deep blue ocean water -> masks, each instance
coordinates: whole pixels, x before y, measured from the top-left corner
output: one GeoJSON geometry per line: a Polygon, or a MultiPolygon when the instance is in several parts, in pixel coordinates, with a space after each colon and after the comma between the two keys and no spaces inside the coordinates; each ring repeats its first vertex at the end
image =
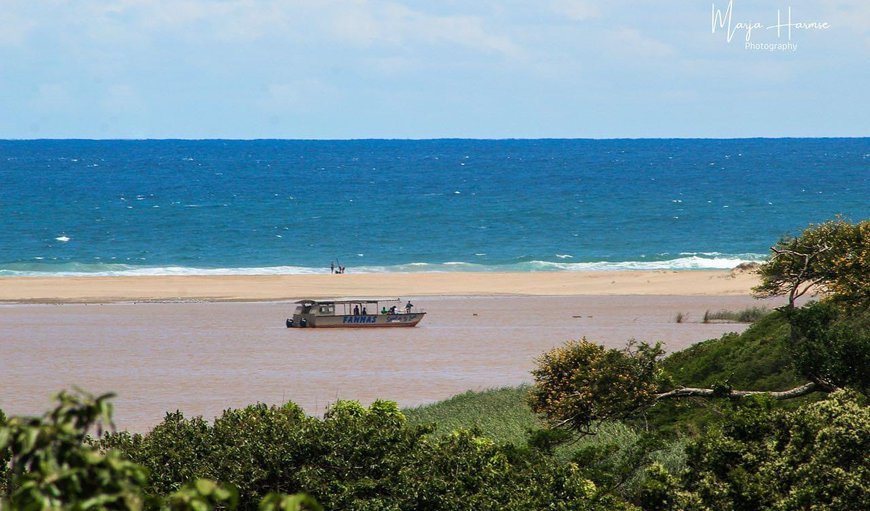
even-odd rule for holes
{"type": "Polygon", "coordinates": [[[0,141],[0,275],[59,273],[123,274],[327,272],[333,260],[349,271],[512,271],[656,268],[730,268],[742,261],[760,260],[779,237],[841,214],[854,221],[870,217],[870,138],[856,139],[632,140],[228,141],[0,141]]]}

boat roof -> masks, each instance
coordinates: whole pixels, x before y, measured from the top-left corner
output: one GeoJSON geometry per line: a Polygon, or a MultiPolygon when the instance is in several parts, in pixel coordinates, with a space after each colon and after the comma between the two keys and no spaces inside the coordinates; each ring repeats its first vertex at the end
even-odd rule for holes
{"type": "Polygon", "coordinates": [[[402,300],[398,298],[340,298],[336,299],[305,299],[299,300],[293,303],[300,304],[307,304],[307,303],[320,305],[321,304],[369,304],[383,302],[399,302],[402,300]]]}

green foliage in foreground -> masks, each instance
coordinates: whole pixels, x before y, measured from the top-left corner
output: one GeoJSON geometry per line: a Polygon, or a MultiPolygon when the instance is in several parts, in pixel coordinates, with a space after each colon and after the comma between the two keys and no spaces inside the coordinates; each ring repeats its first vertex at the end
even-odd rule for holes
{"type": "Polygon", "coordinates": [[[811,403],[793,411],[775,409],[763,398],[751,398],[727,415],[720,426],[699,438],[688,447],[688,466],[681,474],[673,475],[659,465],[650,467],[642,498],[643,508],[648,510],[697,511],[707,510],[850,511],[866,509],[870,499],[870,410],[858,395],[839,390],[825,400],[811,403]]]}
{"type": "Polygon", "coordinates": [[[143,490],[150,495],[165,495],[178,491],[179,486],[199,477],[223,482],[237,488],[240,509],[252,509],[271,492],[290,493],[303,491],[315,497],[326,509],[380,510],[443,509],[494,510],[509,509],[622,509],[627,506],[617,498],[599,491],[575,463],[555,463],[541,451],[497,443],[474,432],[460,431],[445,435],[432,435],[432,427],[410,425],[394,403],[378,401],[366,409],[355,402],[341,401],[332,406],[323,419],[305,416],[293,403],[280,407],[257,404],[238,410],[227,410],[210,425],[200,418],[187,419],[180,413],[170,414],[148,435],[108,434],[98,443],[102,449],[122,452],[126,458],[147,469],[153,476],[143,490]]]}
{"type": "MultiPolygon", "coordinates": [[[[217,508],[235,508],[238,498],[238,492],[230,486],[207,480],[182,481],[179,490],[167,495],[154,495],[147,492],[148,470],[126,458],[117,449],[98,450],[90,444],[88,432],[111,424],[111,393],[96,397],[85,394],[70,394],[63,392],[57,396],[58,404],[55,409],[39,418],[14,417],[0,420],[0,459],[3,463],[0,484],[0,509],[41,510],[85,510],[92,509],[202,511],[217,508]]],[[[271,494],[260,503],[260,511],[312,511],[320,509],[316,502],[304,495],[291,496],[271,494]]]]}
{"type": "Polygon", "coordinates": [[[173,510],[246,509],[298,511],[324,509],[505,509],[636,510],[627,500],[651,511],[766,510],[850,511],[863,508],[870,499],[870,410],[859,394],[841,391],[792,411],[776,408],[762,396],[738,401],[717,426],[688,442],[670,444],[677,449],[664,453],[657,440],[624,426],[598,430],[603,439],[576,449],[572,463],[561,461],[535,449],[504,446],[467,431],[432,437],[427,428],[411,427],[393,404],[381,402],[367,409],[351,402],[338,402],[325,419],[304,418],[295,406],[271,407],[260,405],[225,412],[225,430],[171,413],[158,430],[146,435],[111,434],[94,444],[84,433],[108,418],[107,396],[92,398],[61,394],[58,408],[39,419],[10,418],[0,429],[0,454],[12,462],[1,499],[9,509],[150,509],[173,510]],[[310,489],[318,498],[274,492],[278,489],[310,489]],[[620,456],[600,456],[610,445],[624,445],[620,456]],[[671,464],[674,453],[682,458],[671,464]]]}

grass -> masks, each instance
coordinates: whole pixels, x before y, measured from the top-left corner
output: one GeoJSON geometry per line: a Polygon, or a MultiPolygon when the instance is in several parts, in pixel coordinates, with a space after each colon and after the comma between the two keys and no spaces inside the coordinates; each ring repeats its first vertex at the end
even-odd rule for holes
{"type": "MultiPolygon", "coordinates": [[[[530,409],[526,401],[529,386],[493,389],[480,392],[470,391],[433,404],[402,410],[410,424],[436,424],[435,434],[448,434],[457,429],[476,429],[485,436],[503,444],[511,444],[521,447],[527,445],[530,431],[542,428],[542,424],[530,409]]],[[[594,471],[596,466],[605,465],[619,466],[628,462],[641,437],[639,430],[631,425],[615,421],[601,424],[596,427],[593,434],[558,446],[553,453],[553,461],[561,463],[577,460],[581,453],[589,449],[606,452],[591,465],[587,462],[580,461],[580,465],[594,471]]],[[[687,438],[679,437],[661,442],[661,448],[650,455],[650,461],[661,463],[674,474],[685,468],[687,438]]],[[[634,496],[639,492],[644,476],[641,470],[631,469],[625,482],[614,490],[626,498],[634,496]]]]}
{"type": "Polygon", "coordinates": [[[703,323],[718,322],[753,323],[773,312],[764,306],[759,307],[751,307],[736,311],[721,310],[716,312],[706,311],[703,319],[703,323]]]}
{"type": "Polygon", "coordinates": [[[488,437],[498,442],[520,444],[525,444],[528,430],[540,427],[540,423],[526,402],[528,386],[521,386],[486,390],[481,392],[470,391],[436,403],[402,410],[410,424],[436,423],[436,434],[446,434],[459,429],[478,429],[488,437]]]}
{"type": "MultiPolygon", "coordinates": [[[[531,410],[526,400],[529,389],[528,384],[517,387],[507,387],[476,392],[470,391],[452,397],[446,400],[427,405],[402,410],[410,424],[436,424],[435,434],[447,434],[460,429],[476,429],[489,438],[501,443],[526,444],[529,431],[543,428],[543,424],[531,410]]],[[[572,443],[573,448],[580,448],[602,444],[621,444],[636,441],[637,433],[630,427],[618,422],[611,422],[599,425],[594,434],[572,443]]]]}

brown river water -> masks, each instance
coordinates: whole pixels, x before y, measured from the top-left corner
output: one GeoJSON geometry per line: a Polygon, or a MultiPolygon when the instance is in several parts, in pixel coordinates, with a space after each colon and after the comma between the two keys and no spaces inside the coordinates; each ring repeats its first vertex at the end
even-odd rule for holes
{"type": "Polygon", "coordinates": [[[701,324],[704,310],[737,309],[760,304],[758,300],[736,296],[574,296],[570,297],[464,297],[412,298],[413,303],[429,313],[417,328],[375,329],[286,329],[284,323],[293,308],[289,303],[144,303],[37,305],[0,305],[0,407],[9,415],[40,414],[51,406],[50,395],[74,385],[93,393],[116,392],[115,417],[118,428],[144,432],[161,420],[165,412],[177,410],[211,419],[223,410],[258,402],[274,404],[293,400],[311,414],[320,414],[336,399],[356,399],[366,404],[378,398],[394,400],[404,407],[442,400],[460,392],[529,383],[535,357],[567,340],[583,337],[617,348],[630,338],[665,342],[670,352],[729,331],[743,331],[745,324],[701,324]],[[674,322],[678,311],[688,315],[685,323],[674,322]]]}

